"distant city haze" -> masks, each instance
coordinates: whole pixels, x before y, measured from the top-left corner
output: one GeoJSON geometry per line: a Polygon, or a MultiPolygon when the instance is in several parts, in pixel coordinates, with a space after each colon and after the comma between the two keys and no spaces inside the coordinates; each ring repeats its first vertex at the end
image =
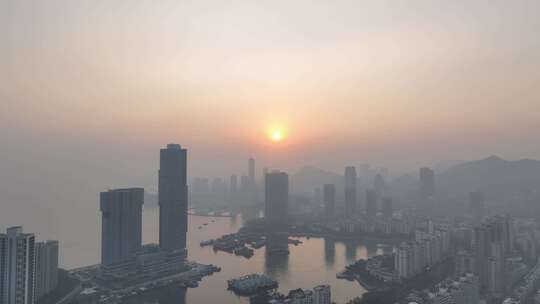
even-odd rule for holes
{"type": "Polygon", "coordinates": [[[293,172],[306,164],[342,174],[345,166],[366,163],[389,168],[392,177],[409,172],[416,174],[419,167],[435,167],[442,161],[475,160],[494,154],[509,159],[540,159],[540,1],[344,1],[303,0],[293,1],[57,1],[27,1],[5,0],[0,2],[0,226],[24,225],[26,231],[44,231],[37,238],[66,239],[65,235],[92,227],[96,229],[94,240],[83,240],[93,246],[98,245],[99,193],[116,187],[140,187],[157,193],[159,148],[169,143],[178,143],[188,150],[189,179],[198,176],[248,175],[246,160],[251,156],[257,160],[256,179],[261,180],[263,167],[293,172]],[[272,140],[267,134],[278,127],[280,140],[272,140]]]}

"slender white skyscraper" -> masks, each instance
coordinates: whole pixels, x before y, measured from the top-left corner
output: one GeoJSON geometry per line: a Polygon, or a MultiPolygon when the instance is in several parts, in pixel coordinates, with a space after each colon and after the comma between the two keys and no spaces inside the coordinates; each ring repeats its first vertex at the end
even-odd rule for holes
{"type": "Polygon", "coordinates": [[[36,264],[35,299],[38,300],[52,291],[58,286],[58,268],[59,246],[58,241],[47,241],[45,242],[37,242],[35,246],[36,258],[36,264]]]}
{"type": "Polygon", "coordinates": [[[250,157],[248,161],[248,171],[249,181],[253,186],[255,183],[255,159],[251,157],[250,157]]]}
{"type": "Polygon", "coordinates": [[[313,304],[330,304],[331,302],[331,287],[328,285],[318,285],[320,286],[316,286],[313,290],[313,304]]]}
{"type": "Polygon", "coordinates": [[[230,178],[229,187],[229,191],[231,195],[236,195],[238,191],[238,176],[236,175],[231,175],[230,178]]]}
{"type": "Polygon", "coordinates": [[[35,238],[33,234],[29,234],[23,233],[22,227],[12,227],[7,229],[7,234],[0,234],[0,303],[5,304],[33,304],[35,301],[34,297],[35,271],[35,238]]]}
{"type": "Polygon", "coordinates": [[[187,213],[188,203],[187,168],[187,150],[182,148],[177,144],[168,144],[166,148],[160,150],[160,157],[159,180],[158,184],[159,190],[159,206],[160,210],[159,223],[159,242],[161,249],[168,251],[182,250],[186,248],[187,223],[188,219],[187,213]]]}

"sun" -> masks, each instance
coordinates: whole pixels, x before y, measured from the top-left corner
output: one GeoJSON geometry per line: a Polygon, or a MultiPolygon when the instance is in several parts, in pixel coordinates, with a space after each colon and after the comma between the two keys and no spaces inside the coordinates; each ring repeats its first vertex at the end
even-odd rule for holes
{"type": "Polygon", "coordinates": [[[285,140],[287,134],[286,129],[282,126],[278,126],[274,125],[274,126],[267,127],[265,132],[267,137],[270,142],[275,143],[279,143],[285,140]]]}
{"type": "Polygon", "coordinates": [[[275,142],[280,142],[283,138],[283,134],[281,130],[273,130],[271,134],[271,139],[275,142]]]}
{"type": "Polygon", "coordinates": [[[285,124],[281,123],[271,123],[273,124],[268,124],[264,129],[262,134],[266,139],[266,140],[272,144],[280,144],[289,138],[289,129],[285,124]]]}

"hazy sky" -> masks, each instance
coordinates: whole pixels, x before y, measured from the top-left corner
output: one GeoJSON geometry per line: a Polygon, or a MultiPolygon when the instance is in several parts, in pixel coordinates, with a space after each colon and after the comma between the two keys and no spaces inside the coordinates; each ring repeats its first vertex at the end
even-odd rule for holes
{"type": "Polygon", "coordinates": [[[178,142],[190,150],[190,175],[227,175],[233,172],[241,173],[250,154],[269,166],[291,170],[307,163],[339,171],[346,164],[373,163],[401,171],[447,159],[473,159],[495,154],[510,158],[540,158],[540,1],[433,1],[246,0],[122,1],[40,1],[4,0],[0,2],[0,149],[3,180],[24,180],[46,176],[67,183],[96,183],[111,185],[137,184],[143,186],[155,185],[159,148],[169,142],[178,142]],[[287,130],[287,138],[280,144],[271,144],[263,133],[276,123],[287,130]]]}

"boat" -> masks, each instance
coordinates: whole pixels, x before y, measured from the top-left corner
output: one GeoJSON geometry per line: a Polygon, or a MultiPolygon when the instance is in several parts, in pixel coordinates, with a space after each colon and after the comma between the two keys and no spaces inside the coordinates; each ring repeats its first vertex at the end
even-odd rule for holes
{"type": "Polygon", "coordinates": [[[243,247],[236,248],[234,251],[234,254],[237,255],[242,256],[246,258],[250,258],[254,255],[254,251],[251,249],[245,246],[241,246],[243,247]]]}
{"type": "Polygon", "coordinates": [[[214,240],[207,240],[205,241],[201,241],[200,244],[201,247],[212,245],[214,242],[214,240]]]}
{"type": "Polygon", "coordinates": [[[265,246],[266,242],[266,240],[262,239],[257,241],[256,241],[251,244],[252,247],[256,249],[258,249],[264,246],[265,246]]]}
{"type": "Polygon", "coordinates": [[[302,244],[302,241],[301,240],[293,239],[288,239],[288,243],[297,246],[300,244],[302,244]]]}
{"type": "Polygon", "coordinates": [[[269,277],[265,275],[254,274],[250,274],[236,279],[232,279],[227,281],[228,289],[240,295],[245,295],[247,296],[256,294],[262,292],[278,288],[278,282],[269,277]]]}

